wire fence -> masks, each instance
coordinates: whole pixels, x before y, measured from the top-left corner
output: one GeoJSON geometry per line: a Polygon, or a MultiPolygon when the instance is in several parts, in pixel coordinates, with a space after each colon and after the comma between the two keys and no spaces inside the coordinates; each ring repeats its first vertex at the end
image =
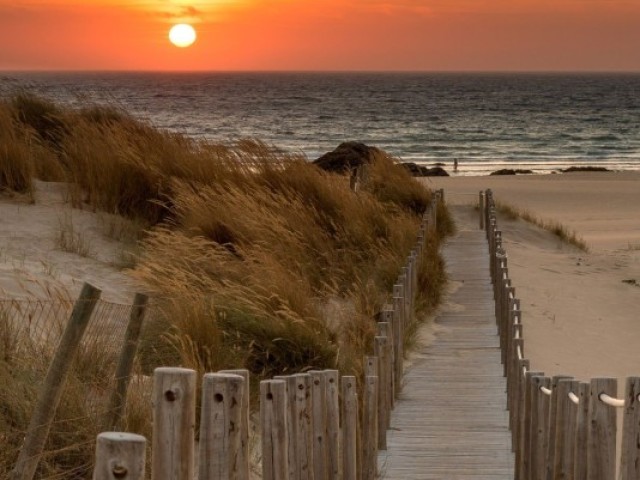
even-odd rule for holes
{"type": "MultiPolygon", "coordinates": [[[[43,479],[72,479],[89,478],[92,464],[87,463],[94,447],[96,434],[104,429],[112,407],[110,400],[116,387],[116,369],[132,313],[133,304],[122,304],[98,300],[92,311],[69,372],[44,448],[35,477],[43,479]]],[[[29,428],[29,424],[46,376],[71,317],[74,305],[82,301],[19,299],[0,299],[0,478],[9,478],[29,428]]],[[[146,311],[147,318],[154,309],[146,311]]]]}

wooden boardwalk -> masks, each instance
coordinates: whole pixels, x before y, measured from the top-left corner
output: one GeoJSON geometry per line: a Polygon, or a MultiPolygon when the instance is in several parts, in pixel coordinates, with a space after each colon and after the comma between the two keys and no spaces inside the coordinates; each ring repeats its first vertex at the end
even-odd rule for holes
{"type": "Polygon", "coordinates": [[[388,434],[388,449],[379,453],[380,477],[389,480],[456,480],[494,480],[513,479],[514,457],[512,453],[506,406],[506,383],[503,377],[490,277],[488,249],[484,234],[457,212],[456,217],[459,233],[449,241],[444,250],[449,278],[454,288],[436,319],[436,337],[431,344],[420,349],[415,362],[405,373],[403,390],[392,414],[391,430],[388,434]]]}

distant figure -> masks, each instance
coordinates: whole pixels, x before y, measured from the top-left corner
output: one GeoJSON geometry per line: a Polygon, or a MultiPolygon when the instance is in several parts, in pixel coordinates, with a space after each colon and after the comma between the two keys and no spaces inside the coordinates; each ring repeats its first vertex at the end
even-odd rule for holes
{"type": "Polygon", "coordinates": [[[458,160],[456,157],[454,160],[454,171],[457,172],[458,170],[458,160]]]}

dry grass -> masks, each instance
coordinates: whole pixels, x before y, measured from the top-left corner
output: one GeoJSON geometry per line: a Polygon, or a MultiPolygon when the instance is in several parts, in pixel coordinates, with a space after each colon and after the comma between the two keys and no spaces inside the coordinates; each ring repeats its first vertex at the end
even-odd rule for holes
{"type": "Polygon", "coordinates": [[[67,252],[76,254],[85,257],[89,257],[94,254],[91,243],[87,236],[76,228],[73,222],[72,211],[64,211],[58,218],[58,224],[54,234],[54,242],[58,249],[67,252]]]}
{"type": "MultiPolygon", "coordinates": [[[[376,316],[389,300],[393,285],[415,240],[421,216],[430,203],[430,194],[390,158],[379,154],[369,170],[368,179],[357,194],[350,190],[347,177],[322,172],[299,155],[285,154],[257,141],[245,140],[231,146],[215,145],[155,129],[115,109],[98,107],[77,111],[68,110],[24,93],[10,101],[0,102],[0,123],[11,127],[0,131],[15,154],[0,156],[0,181],[11,191],[29,190],[32,176],[45,179],[68,180],[72,205],[101,212],[104,230],[111,237],[125,241],[134,256],[124,262],[154,291],[159,312],[145,324],[139,359],[142,374],[160,365],[182,365],[204,372],[226,368],[248,368],[256,379],[312,369],[337,368],[346,374],[361,374],[363,356],[372,352],[376,316]]],[[[85,363],[96,367],[73,375],[60,414],[61,426],[48,445],[42,473],[78,470],[77,479],[88,472],[94,435],[101,428],[99,412],[112,364],[95,364],[101,353],[98,343],[82,355],[85,363]]],[[[28,417],[46,356],[0,366],[0,375],[9,389],[0,388],[0,422],[11,423],[15,437],[0,436],[0,449],[8,452],[0,462],[6,466],[20,441],[28,417]]],[[[439,207],[438,232],[433,234],[419,272],[421,313],[437,304],[445,277],[438,253],[439,240],[454,228],[445,208],[439,207]]],[[[148,398],[138,394],[131,400],[125,426],[149,435],[148,398]]],[[[63,249],[81,254],[90,252],[70,220],[62,218],[57,244],[63,249]]],[[[12,347],[10,333],[0,343],[12,347]]]]}
{"type": "Polygon", "coordinates": [[[543,220],[526,210],[518,208],[508,204],[496,202],[496,207],[498,212],[510,220],[516,220],[521,219],[538,227],[548,231],[557,237],[563,242],[571,245],[584,252],[588,252],[589,248],[586,242],[578,234],[559,222],[550,220],[543,220]]]}

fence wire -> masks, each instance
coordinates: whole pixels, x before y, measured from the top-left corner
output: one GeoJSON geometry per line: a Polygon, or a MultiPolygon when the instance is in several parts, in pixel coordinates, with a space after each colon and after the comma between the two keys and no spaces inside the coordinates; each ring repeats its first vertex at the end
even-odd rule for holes
{"type": "MultiPolygon", "coordinates": [[[[98,300],[88,324],[58,408],[36,476],[40,479],[82,479],[91,477],[92,464],[86,463],[92,459],[96,434],[103,430],[108,411],[109,399],[115,383],[114,375],[120,350],[123,344],[132,306],[98,300]]],[[[62,300],[0,299],[0,478],[7,478],[14,464],[22,444],[39,391],[74,306],[74,302],[62,300]]],[[[151,313],[152,309],[147,309],[146,318],[151,313]]]]}

